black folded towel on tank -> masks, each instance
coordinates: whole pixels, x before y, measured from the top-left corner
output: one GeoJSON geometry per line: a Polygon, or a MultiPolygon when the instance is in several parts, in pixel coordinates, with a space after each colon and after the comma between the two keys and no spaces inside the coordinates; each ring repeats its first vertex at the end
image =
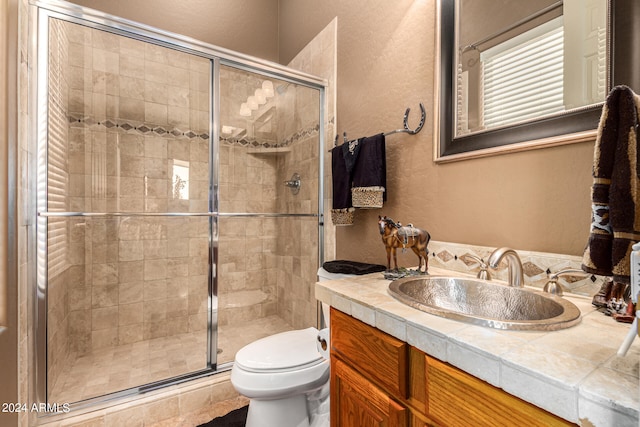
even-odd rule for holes
{"type": "Polygon", "coordinates": [[[326,261],[322,267],[327,271],[331,273],[362,275],[367,274],[385,271],[386,267],[382,265],[365,263],[353,261],[342,260],[326,261]]]}

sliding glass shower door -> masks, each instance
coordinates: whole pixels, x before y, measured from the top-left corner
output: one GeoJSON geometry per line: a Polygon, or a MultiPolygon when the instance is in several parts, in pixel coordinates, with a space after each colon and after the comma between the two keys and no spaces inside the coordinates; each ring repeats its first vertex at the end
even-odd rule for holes
{"type": "Polygon", "coordinates": [[[41,10],[38,33],[37,155],[34,164],[36,236],[37,269],[32,287],[36,301],[35,388],[38,402],[70,403],[73,409],[125,395],[139,393],[229,369],[238,349],[257,338],[287,330],[317,325],[317,312],[313,289],[322,250],[322,197],[323,85],[294,73],[280,73],[272,66],[219,57],[213,48],[160,34],[155,40],[148,28],[131,29],[110,16],[92,20],[41,10]]]}
{"type": "Polygon", "coordinates": [[[195,372],[208,368],[210,256],[211,219],[209,215],[211,163],[210,140],[212,60],[93,28],[52,18],[48,28],[48,126],[41,154],[46,170],[39,188],[39,221],[42,243],[41,252],[46,258],[47,320],[47,368],[48,400],[58,402],[74,402],[195,372]]]}
{"type": "Polygon", "coordinates": [[[219,82],[220,104],[219,164],[217,179],[219,212],[217,219],[219,232],[217,262],[216,293],[218,297],[217,323],[218,331],[218,364],[233,362],[237,350],[256,339],[282,331],[316,326],[316,302],[313,291],[319,262],[320,126],[320,91],[312,88],[227,65],[220,65],[219,82]]]}

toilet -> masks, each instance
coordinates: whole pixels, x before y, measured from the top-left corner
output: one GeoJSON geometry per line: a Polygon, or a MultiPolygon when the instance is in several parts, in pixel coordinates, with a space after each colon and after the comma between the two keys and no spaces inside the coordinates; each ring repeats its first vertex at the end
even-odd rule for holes
{"type": "MultiPolygon", "coordinates": [[[[289,331],[262,338],[245,346],[237,352],[231,374],[231,383],[238,392],[250,399],[246,427],[329,427],[329,364],[328,347],[322,351],[319,346],[319,334],[328,341],[328,327],[320,331],[312,326],[306,329],[289,331]]],[[[332,274],[322,268],[318,271],[319,281],[330,280],[350,276],[343,274],[332,274]]],[[[322,308],[326,326],[329,326],[329,307],[324,303],[322,308]]]]}

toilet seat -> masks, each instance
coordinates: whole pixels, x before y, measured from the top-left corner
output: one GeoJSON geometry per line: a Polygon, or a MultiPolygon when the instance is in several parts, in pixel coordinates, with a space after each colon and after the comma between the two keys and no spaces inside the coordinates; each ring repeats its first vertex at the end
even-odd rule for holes
{"type": "Polygon", "coordinates": [[[287,372],[311,367],[320,363],[324,360],[323,356],[318,352],[316,343],[318,332],[317,328],[311,327],[306,329],[289,331],[277,334],[260,339],[247,345],[238,351],[235,358],[235,364],[240,368],[248,372],[265,373],[287,372]]]}

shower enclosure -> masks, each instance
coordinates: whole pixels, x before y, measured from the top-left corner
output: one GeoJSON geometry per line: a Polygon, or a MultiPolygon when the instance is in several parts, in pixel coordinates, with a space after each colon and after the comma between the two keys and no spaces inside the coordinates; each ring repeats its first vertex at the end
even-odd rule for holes
{"type": "Polygon", "coordinates": [[[313,285],[322,255],[322,161],[324,82],[314,77],[72,5],[38,9],[37,152],[34,169],[37,267],[33,288],[36,298],[37,399],[41,402],[71,403],[77,408],[125,394],[138,393],[231,368],[237,349],[262,336],[318,324],[313,285]],[[286,185],[294,173],[299,173],[299,192],[286,185]]]}

